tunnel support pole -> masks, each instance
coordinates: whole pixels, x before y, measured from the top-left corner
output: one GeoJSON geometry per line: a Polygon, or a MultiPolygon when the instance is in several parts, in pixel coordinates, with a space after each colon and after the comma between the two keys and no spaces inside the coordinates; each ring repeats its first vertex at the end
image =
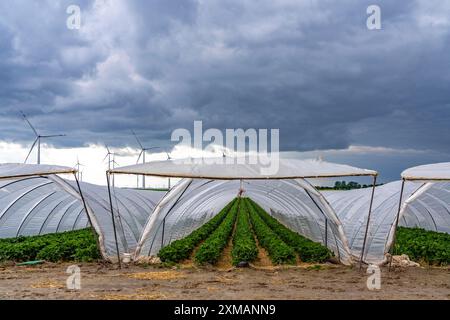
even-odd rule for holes
{"type": "Polygon", "coordinates": [[[367,239],[370,223],[374,198],[377,180],[377,175],[374,175],[373,179],[373,183],[371,197],[370,202],[368,215],[366,225],[365,232],[361,254],[359,264],[359,270],[361,270],[366,246],[367,239]]]}
{"type": "Polygon", "coordinates": [[[399,222],[400,214],[402,206],[403,197],[405,182],[406,182],[405,179],[402,179],[402,184],[400,194],[399,204],[395,222],[393,238],[393,240],[389,251],[390,251],[389,267],[388,269],[390,272],[392,263],[395,246],[396,238],[396,234],[399,222]]]}
{"type": "Polygon", "coordinates": [[[108,172],[106,174],[108,190],[110,205],[111,215],[112,219],[112,223],[114,235],[115,243],[117,253],[117,257],[120,270],[121,268],[121,264],[119,248],[116,228],[114,214],[112,198],[111,192],[110,181],[110,176],[108,172]]]}

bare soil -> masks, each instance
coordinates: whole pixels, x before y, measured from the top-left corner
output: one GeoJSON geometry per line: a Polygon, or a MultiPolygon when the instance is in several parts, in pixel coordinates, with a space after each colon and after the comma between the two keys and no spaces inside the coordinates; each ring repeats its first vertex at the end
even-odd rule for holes
{"type": "MultiPolygon", "coordinates": [[[[191,265],[172,269],[160,268],[153,266],[129,266],[120,270],[114,266],[106,264],[79,264],[81,271],[81,290],[73,291],[66,289],[67,267],[71,264],[54,264],[46,263],[38,266],[0,266],[0,299],[146,299],[198,299],[202,300],[239,299],[445,299],[450,300],[450,268],[413,267],[407,268],[396,268],[390,272],[386,269],[382,269],[381,280],[381,288],[378,292],[368,290],[366,284],[368,275],[363,271],[345,266],[328,264],[318,266],[309,266],[277,267],[265,266],[249,268],[197,268],[191,265]]],[[[268,257],[260,256],[261,261],[268,257]]]]}

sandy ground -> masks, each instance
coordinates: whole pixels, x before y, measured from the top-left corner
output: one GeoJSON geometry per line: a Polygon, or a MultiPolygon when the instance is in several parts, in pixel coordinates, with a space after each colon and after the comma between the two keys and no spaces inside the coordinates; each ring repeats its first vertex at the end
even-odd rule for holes
{"type": "Polygon", "coordinates": [[[368,275],[354,268],[337,265],[321,265],[320,270],[312,267],[273,268],[275,267],[238,269],[232,268],[198,268],[186,266],[178,269],[166,269],[149,266],[129,266],[121,270],[114,266],[106,264],[79,264],[81,271],[81,291],[71,291],[66,288],[66,269],[71,264],[46,264],[31,267],[7,266],[0,266],[0,299],[202,299],[376,299],[450,299],[450,268],[398,268],[390,272],[386,269],[382,269],[381,280],[381,291],[369,291],[366,286],[368,275]]]}

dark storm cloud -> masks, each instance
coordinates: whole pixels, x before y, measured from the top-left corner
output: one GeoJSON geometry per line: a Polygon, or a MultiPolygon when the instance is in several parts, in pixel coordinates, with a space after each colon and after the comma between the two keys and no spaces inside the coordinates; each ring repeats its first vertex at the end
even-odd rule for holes
{"type": "Polygon", "coordinates": [[[285,150],[339,149],[353,144],[399,148],[428,149],[450,154],[449,54],[450,6],[446,1],[378,1],[382,11],[382,30],[370,31],[366,28],[366,9],[373,1],[350,0],[342,1],[158,1],[82,1],[82,30],[74,31],[65,28],[67,2],[19,2],[1,4],[0,33],[0,123],[2,140],[26,142],[31,133],[18,116],[17,111],[23,108],[43,130],[68,133],[69,137],[54,142],[73,146],[93,142],[123,145],[134,142],[128,133],[131,128],[139,132],[149,144],[168,144],[171,131],[178,127],[192,128],[193,120],[203,120],[205,128],[280,128],[281,148],[285,150]]]}

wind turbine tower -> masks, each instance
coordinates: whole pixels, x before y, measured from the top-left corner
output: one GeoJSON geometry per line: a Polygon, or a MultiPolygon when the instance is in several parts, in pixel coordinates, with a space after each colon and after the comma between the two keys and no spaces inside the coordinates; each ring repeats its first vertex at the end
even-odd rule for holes
{"type": "MultiPolygon", "coordinates": [[[[118,164],[115,160],[115,153],[111,151],[107,145],[105,145],[106,149],[107,149],[107,153],[104,159],[103,160],[104,162],[107,158],[108,160],[108,171],[115,168],[115,165],[118,164]],[[112,168],[111,166],[112,164],[112,168]]],[[[112,185],[114,188],[115,184],[114,175],[112,175],[112,185]]]]}
{"type": "Polygon", "coordinates": [[[80,167],[84,167],[84,165],[80,163],[78,156],[77,158],[77,162],[75,166],[75,167],[77,171],[77,179],[80,181],[82,181],[83,174],[81,170],[80,171],[80,167]]]}
{"type": "MultiPolygon", "coordinates": [[[[142,163],[145,164],[146,162],[146,151],[153,150],[153,149],[157,149],[160,147],[150,147],[146,148],[144,147],[134,131],[132,129],[131,131],[137,142],[141,150],[138,157],[136,164],[138,164],[142,156],[142,163]]],[[[142,178],[142,188],[145,189],[146,187],[145,179],[145,175],[143,175],[142,178]]],[[[137,180],[137,184],[139,184],[139,183],[137,180]]]]}
{"type": "MultiPolygon", "coordinates": [[[[168,153],[165,149],[165,152],[167,156],[167,160],[172,160],[171,155],[170,157],[169,151],[168,153]]],[[[169,176],[168,178],[168,187],[169,191],[171,187],[171,180],[169,176]]]]}

